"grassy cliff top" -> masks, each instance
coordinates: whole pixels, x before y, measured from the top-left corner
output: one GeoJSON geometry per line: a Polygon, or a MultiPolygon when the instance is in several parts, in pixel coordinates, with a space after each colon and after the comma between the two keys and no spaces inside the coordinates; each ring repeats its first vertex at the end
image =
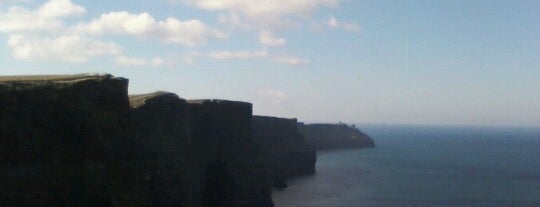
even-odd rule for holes
{"type": "Polygon", "coordinates": [[[112,75],[108,74],[75,74],[73,75],[40,75],[18,76],[0,76],[0,82],[44,82],[42,81],[51,82],[75,82],[82,81],[90,79],[95,79],[112,78],[112,75]]]}
{"type": "Polygon", "coordinates": [[[158,91],[156,92],[145,94],[139,94],[129,95],[130,107],[135,108],[145,105],[146,101],[151,99],[158,98],[171,98],[179,100],[177,101],[181,101],[184,99],[179,98],[176,94],[169,92],[162,91],[158,91]]]}

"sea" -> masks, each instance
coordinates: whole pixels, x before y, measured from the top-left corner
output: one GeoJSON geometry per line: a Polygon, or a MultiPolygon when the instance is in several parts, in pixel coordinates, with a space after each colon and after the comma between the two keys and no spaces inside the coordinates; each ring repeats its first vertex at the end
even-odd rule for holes
{"type": "Polygon", "coordinates": [[[371,149],[360,149],[325,151],[318,153],[315,175],[296,178],[288,181],[289,187],[283,190],[274,190],[273,199],[276,207],[492,207],[540,207],[540,128],[479,127],[388,125],[356,125],[375,140],[376,147],[371,149]]]}

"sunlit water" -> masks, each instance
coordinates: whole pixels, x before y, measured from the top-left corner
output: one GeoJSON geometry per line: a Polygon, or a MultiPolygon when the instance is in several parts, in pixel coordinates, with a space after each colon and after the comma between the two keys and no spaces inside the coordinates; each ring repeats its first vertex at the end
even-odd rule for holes
{"type": "Polygon", "coordinates": [[[274,191],[273,196],[276,207],[315,207],[319,206],[330,207],[348,206],[346,207],[397,207],[420,206],[499,207],[497,206],[536,207],[540,206],[540,129],[497,129],[493,128],[437,127],[370,126],[365,126],[361,129],[375,139],[377,147],[373,149],[335,151],[318,153],[317,175],[297,179],[289,182],[290,187],[283,191],[274,191]]]}

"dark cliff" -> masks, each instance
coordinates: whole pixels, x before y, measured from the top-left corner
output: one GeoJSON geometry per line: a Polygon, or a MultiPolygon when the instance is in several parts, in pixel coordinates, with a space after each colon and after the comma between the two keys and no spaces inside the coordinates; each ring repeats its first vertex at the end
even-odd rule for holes
{"type": "Polygon", "coordinates": [[[187,102],[176,95],[171,93],[159,92],[150,94],[130,96],[131,111],[131,115],[136,136],[134,139],[138,149],[138,159],[137,168],[142,172],[138,180],[145,195],[145,202],[150,203],[154,206],[164,207],[175,206],[202,206],[201,202],[197,202],[195,196],[197,183],[193,182],[193,162],[190,158],[192,152],[190,146],[191,142],[190,129],[190,118],[188,112],[187,102]]]}
{"type": "Polygon", "coordinates": [[[255,138],[263,148],[263,152],[266,158],[268,169],[272,182],[275,187],[284,187],[284,179],[295,176],[314,174],[315,170],[316,155],[315,150],[312,146],[308,145],[303,136],[299,133],[296,119],[289,119],[261,116],[254,116],[252,121],[253,133],[255,138]]]}
{"type": "Polygon", "coordinates": [[[159,92],[153,94],[132,96],[129,100],[127,90],[129,80],[108,75],[65,76],[0,77],[0,206],[12,207],[57,206],[119,207],[174,206],[253,206],[272,207],[269,180],[260,150],[253,140],[251,129],[252,106],[248,103],[215,100],[185,101],[170,93],[159,92]]]}
{"type": "Polygon", "coordinates": [[[131,206],[132,202],[138,202],[138,195],[132,190],[136,188],[130,180],[132,173],[130,166],[134,161],[131,156],[135,148],[130,143],[131,133],[129,119],[129,104],[127,96],[128,80],[107,75],[79,75],[75,76],[60,76],[4,77],[0,78],[0,206],[131,206]]]}
{"type": "Polygon", "coordinates": [[[251,130],[252,110],[251,103],[217,100],[193,100],[188,102],[192,125],[191,130],[193,151],[195,151],[193,158],[197,164],[196,168],[201,170],[197,179],[204,184],[202,194],[205,206],[232,206],[236,207],[251,206],[267,207],[272,206],[271,193],[264,161],[259,149],[254,141],[251,130]]]}
{"type": "Polygon", "coordinates": [[[309,143],[316,147],[317,150],[343,149],[350,148],[362,148],[373,147],[375,146],[374,141],[370,137],[359,130],[354,126],[349,126],[345,124],[307,124],[299,123],[298,126],[299,131],[301,132],[309,143]]]}
{"type": "Polygon", "coordinates": [[[263,206],[272,206],[268,176],[263,165],[261,155],[251,136],[251,117],[252,106],[248,103],[218,100],[202,100],[186,101],[171,93],[160,92],[150,94],[130,96],[134,127],[137,135],[135,141],[141,149],[140,155],[141,159],[140,169],[144,171],[145,179],[141,179],[151,202],[156,206],[263,206]]]}

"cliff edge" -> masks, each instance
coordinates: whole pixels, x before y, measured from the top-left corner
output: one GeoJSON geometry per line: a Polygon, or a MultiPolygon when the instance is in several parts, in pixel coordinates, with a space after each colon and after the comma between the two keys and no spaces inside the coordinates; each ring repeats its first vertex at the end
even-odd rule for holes
{"type": "Polygon", "coordinates": [[[353,125],[349,126],[345,124],[309,124],[299,123],[298,128],[301,134],[303,134],[307,141],[314,146],[315,146],[317,150],[345,149],[350,148],[367,148],[375,146],[374,141],[367,135],[362,132],[353,125]]]}
{"type": "Polygon", "coordinates": [[[150,207],[181,206],[272,207],[269,179],[258,145],[254,142],[251,129],[252,105],[248,103],[217,100],[204,100],[186,101],[171,93],[163,92],[128,97],[128,80],[105,74],[66,76],[22,76],[0,77],[0,206],[13,207],[24,206],[150,207]]]}
{"type": "Polygon", "coordinates": [[[271,180],[273,186],[279,188],[286,187],[284,180],[291,177],[296,176],[313,174],[315,171],[316,155],[314,147],[310,146],[298,130],[296,119],[289,119],[264,116],[253,116],[252,123],[253,131],[253,135],[262,147],[263,152],[266,158],[267,165],[271,180]]]}
{"type": "Polygon", "coordinates": [[[133,163],[132,156],[134,149],[129,140],[132,134],[129,120],[128,85],[128,80],[107,75],[89,75],[59,76],[16,76],[0,78],[0,206],[130,206],[140,198],[132,189],[137,188],[130,181],[132,173],[129,166],[133,163]]]}
{"type": "Polygon", "coordinates": [[[259,152],[252,139],[251,132],[251,114],[252,106],[248,103],[220,100],[195,100],[187,101],[180,98],[175,94],[164,92],[130,96],[132,116],[137,136],[135,141],[141,148],[141,158],[140,167],[145,173],[145,179],[140,179],[144,185],[147,193],[154,206],[232,206],[256,206],[269,207],[273,206],[270,193],[270,188],[259,152]]]}

